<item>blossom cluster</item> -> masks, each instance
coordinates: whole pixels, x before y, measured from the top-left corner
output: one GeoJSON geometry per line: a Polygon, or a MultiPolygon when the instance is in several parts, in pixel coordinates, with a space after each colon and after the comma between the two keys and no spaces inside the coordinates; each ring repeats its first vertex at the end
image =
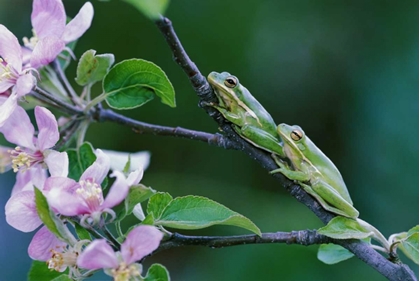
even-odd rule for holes
{"type": "Polygon", "coordinates": [[[28,113],[20,104],[36,88],[40,78],[39,72],[59,58],[63,51],[71,52],[65,45],[81,37],[89,27],[93,18],[93,5],[89,2],[85,3],[75,17],[66,24],[67,17],[62,0],[34,0],[31,18],[34,36],[30,39],[24,38],[22,47],[16,36],[4,26],[0,24],[0,132],[8,142],[16,147],[0,147],[0,172],[11,170],[16,173],[16,182],[5,207],[6,222],[21,232],[31,232],[38,229],[31,242],[28,249],[29,256],[34,260],[47,261],[48,267],[61,272],[68,268],[71,276],[80,279],[91,270],[104,269],[117,280],[128,280],[141,274],[141,266],[137,262],[152,252],[158,247],[163,235],[155,226],[140,225],[134,228],[127,234],[123,243],[110,242],[104,239],[93,240],[89,239],[79,240],[67,227],[76,223],[88,229],[93,229],[97,226],[102,226],[114,219],[116,215],[112,208],[121,203],[126,197],[131,186],[138,184],[141,180],[146,163],[138,164],[130,173],[126,173],[112,165],[110,159],[115,153],[107,153],[100,149],[95,150],[95,161],[83,172],[78,180],[69,177],[69,157],[60,144],[60,127],[54,114],[47,108],[39,105],[34,107],[35,128],[28,113]],[[58,231],[59,235],[44,225],[36,205],[36,190],[39,190],[46,199],[52,215],[66,227],[58,231]],[[106,196],[103,193],[103,186],[110,171],[113,182],[106,196]]]}

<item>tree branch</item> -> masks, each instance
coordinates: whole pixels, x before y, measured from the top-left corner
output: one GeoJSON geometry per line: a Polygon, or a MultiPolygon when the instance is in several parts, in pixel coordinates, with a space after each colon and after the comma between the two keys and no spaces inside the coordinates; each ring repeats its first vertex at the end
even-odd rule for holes
{"type": "Polygon", "coordinates": [[[168,240],[162,242],[156,252],[165,250],[176,247],[187,246],[203,246],[213,248],[221,248],[239,245],[254,244],[280,243],[305,245],[305,246],[317,244],[329,243],[332,239],[326,236],[317,233],[316,230],[300,230],[302,231],[283,232],[267,233],[263,233],[261,237],[254,234],[248,235],[226,236],[190,236],[177,233],[173,233],[168,240]]]}
{"type": "MultiPolygon", "coordinates": [[[[200,105],[204,102],[212,102],[216,101],[213,91],[205,78],[200,72],[196,65],[190,59],[177,36],[170,20],[163,17],[155,22],[157,26],[163,35],[173,55],[173,58],[186,74],[194,90],[200,99],[200,105]]],[[[348,249],[360,259],[368,264],[390,280],[417,280],[414,274],[407,265],[394,264],[387,260],[381,255],[365,243],[358,240],[334,240],[334,243],[338,244],[348,249]]],[[[235,133],[230,124],[226,123],[220,113],[215,109],[210,107],[204,106],[205,111],[216,121],[228,139],[237,144],[240,149],[266,169],[271,170],[278,168],[269,154],[255,147],[243,139],[235,133]]],[[[281,174],[275,174],[274,176],[297,200],[305,205],[318,216],[324,224],[328,223],[335,215],[324,210],[313,197],[309,196],[300,186],[287,179],[281,174]]]]}

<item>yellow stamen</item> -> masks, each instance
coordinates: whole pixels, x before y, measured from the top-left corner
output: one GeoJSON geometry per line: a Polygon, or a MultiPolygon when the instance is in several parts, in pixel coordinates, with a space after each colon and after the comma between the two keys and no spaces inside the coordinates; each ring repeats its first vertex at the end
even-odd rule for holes
{"type": "Polygon", "coordinates": [[[78,252],[71,250],[69,250],[63,247],[62,251],[57,251],[53,249],[51,251],[52,256],[48,261],[47,259],[48,268],[56,271],[60,272],[64,271],[66,267],[72,267],[76,265],[77,258],[78,256],[78,252]]]}
{"type": "Polygon", "coordinates": [[[12,167],[14,172],[16,172],[20,170],[25,171],[29,169],[31,165],[37,159],[35,159],[24,151],[18,146],[13,150],[8,151],[12,160],[12,167]]]}
{"type": "Polygon", "coordinates": [[[88,180],[82,180],[79,182],[80,186],[76,191],[77,194],[81,196],[90,207],[94,209],[102,204],[104,199],[103,200],[102,190],[100,186],[96,183],[94,181],[88,180]]]}
{"type": "Polygon", "coordinates": [[[119,266],[118,268],[114,269],[111,270],[112,276],[114,277],[114,281],[128,281],[132,277],[140,276],[140,272],[139,272],[137,267],[134,265],[127,266],[123,261],[119,266]]]}

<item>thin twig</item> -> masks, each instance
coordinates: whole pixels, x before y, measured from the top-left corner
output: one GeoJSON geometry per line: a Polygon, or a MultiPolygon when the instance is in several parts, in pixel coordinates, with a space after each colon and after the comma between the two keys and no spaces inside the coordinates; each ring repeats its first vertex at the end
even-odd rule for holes
{"type": "Polygon", "coordinates": [[[149,133],[157,135],[178,137],[201,141],[213,145],[229,149],[235,148],[233,143],[219,134],[213,134],[199,131],[191,130],[179,127],[171,127],[156,125],[138,121],[124,116],[117,113],[108,109],[104,109],[98,108],[94,118],[100,122],[103,121],[109,121],[128,126],[132,128],[134,132],[139,133],[149,133]]]}
{"type": "Polygon", "coordinates": [[[43,101],[48,100],[50,101],[57,106],[66,113],[79,115],[83,113],[83,111],[82,110],[63,101],[57,98],[46,91],[38,87],[35,87],[32,92],[34,92],[43,97],[43,101]]]}
{"type": "MultiPolygon", "coordinates": [[[[162,33],[171,50],[174,60],[183,70],[186,74],[197,95],[201,98],[200,103],[214,101],[215,97],[209,84],[189,57],[185,51],[180,41],[177,36],[170,20],[163,17],[155,22],[157,26],[162,33]]],[[[367,244],[359,240],[336,240],[336,243],[348,249],[359,258],[390,280],[416,280],[415,274],[408,266],[392,263],[386,259],[367,244]]],[[[242,150],[268,170],[272,170],[277,168],[269,154],[255,147],[244,140],[235,133],[231,126],[223,122],[223,119],[218,112],[210,107],[204,107],[207,113],[218,123],[220,128],[226,133],[227,138],[241,146],[242,150]]],[[[300,202],[304,204],[320,218],[325,224],[335,216],[328,212],[321,207],[315,199],[302,190],[299,185],[295,184],[280,174],[275,174],[274,177],[278,179],[283,186],[300,202]]]]}

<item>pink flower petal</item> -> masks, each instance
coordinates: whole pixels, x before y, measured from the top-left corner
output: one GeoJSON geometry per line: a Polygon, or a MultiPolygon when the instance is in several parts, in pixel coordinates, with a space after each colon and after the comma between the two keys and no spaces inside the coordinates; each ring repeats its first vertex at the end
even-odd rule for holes
{"type": "MultiPolygon", "coordinates": [[[[0,93],[2,93],[6,91],[10,88],[14,86],[15,84],[10,81],[12,80],[8,79],[3,79],[1,80],[0,81],[0,93]]],[[[0,78],[1,76],[4,72],[0,67],[0,78]]]]}
{"type": "Polygon", "coordinates": [[[21,191],[28,190],[32,191],[34,187],[41,189],[43,188],[45,181],[47,177],[47,173],[45,169],[44,169],[40,166],[36,167],[33,167],[30,169],[24,172],[18,171],[16,175],[16,182],[12,190],[12,195],[16,194],[21,191]]]}
{"type": "Polygon", "coordinates": [[[59,38],[61,37],[50,35],[39,40],[34,49],[31,58],[30,63],[31,67],[35,68],[39,68],[43,66],[47,65],[54,60],[63,49],[64,49],[65,45],[64,41],[59,38]]]}
{"type": "Polygon", "coordinates": [[[49,172],[50,172],[51,176],[56,177],[67,177],[68,171],[69,162],[67,153],[65,152],[58,152],[53,150],[49,150],[43,155],[45,155],[44,162],[47,164],[49,172]]]}
{"type": "Polygon", "coordinates": [[[80,10],[78,14],[69,22],[65,28],[64,33],[61,38],[67,43],[71,42],[81,37],[90,26],[92,21],[94,12],[92,4],[90,2],[86,2],[80,10]]]}
{"type": "MultiPolygon", "coordinates": [[[[19,146],[35,150],[35,148],[33,140],[33,136],[35,131],[33,126],[28,115],[24,109],[19,106],[17,106],[16,95],[12,94],[0,107],[0,116],[2,116],[4,112],[3,109],[6,111],[11,108],[13,103],[12,99],[16,101],[15,108],[11,114],[4,122],[2,127],[0,127],[0,132],[3,133],[6,140],[10,142],[19,146]]],[[[5,99],[0,98],[0,103],[5,99]]]]}
{"type": "Polygon", "coordinates": [[[94,269],[109,268],[118,268],[118,261],[116,255],[111,246],[107,244],[106,240],[102,239],[94,241],[88,245],[79,257],[77,261],[77,265],[82,268],[96,270],[94,269]]]}
{"type": "Polygon", "coordinates": [[[6,204],[5,208],[6,220],[8,224],[17,229],[23,232],[30,232],[34,230],[42,224],[42,223],[37,213],[35,205],[35,196],[33,191],[22,191],[17,193],[10,198],[6,204]]]}
{"type": "Polygon", "coordinates": [[[4,126],[4,125],[10,118],[10,117],[18,105],[17,104],[17,100],[18,98],[16,93],[13,93],[6,99],[5,100],[0,107],[0,128],[4,126]]]}
{"type": "Polygon", "coordinates": [[[71,216],[90,213],[89,208],[85,201],[77,194],[75,192],[78,187],[80,187],[78,183],[71,179],[66,178],[62,177],[51,177],[46,180],[44,187],[44,193],[50,206],[56,211],[62,215],[71,216]]]}
{"type": "Polygon", "coordinates": [[[61,252],[60,250],[67,245],[66,243],[61,241],[54,235],[44,226],[43,226],[33,237],[28,248],[28,253],[31,259],[42,261],[48,261],[52,256],[52,250],[56,251],[61,252]]]}
{"type": "Polygon", "coordinates": [[[33,0],[33,8],[31,16],[32,25],[38,38],[43,38],[50,35],[53,35],[60,38],[64,31],[66,20],[66,16],[63,4],[61,0],[33,0]]]}
{"type": "Polygon", "coordinates": [[[22,46],[21,45],[22,57],[22,64],[24,67],[28,65],[30,61],[30,58],[32,54],[32,50],[26,47],[22,46]]]}
{"type": "Polygon", "coordinates": [[[126,240],[122,243],[121,248],[121,254],[126,264],[131,264],[135,262],[140,260],[154,251],[159,245],[163,235],[158,229],[152,226],[145,225],[141,225],[133,229],[127,236],[126,240]]]}
{"type": "Polygon", "coordinates": [[[111,176],[116,177],[115,181],[111,187],[102,205],[102,208],[111,208],[115,206],[124,200],[127,195],[128,194],[130,185],[127,182],[124,175],[120,172],[118,171],[114,171],[111,176]]]}
{"type": "Polygon", "coordinates": [[[32,75],[33,74],[29,72],[25,74],[20,76],[19,76],[16,82],[16,92],[18,97],[21,97],[29,93],[34,87],[36,83],[36,78],[32,75]]]}
{"type": "Polygon", "coordinates": [[[43,151],[52,147],[56,144],[59,139],[59,135],[58,126],[55,116],[47,109],[43,107],[36,106],[34,112],[35,110],[35,115],[39,133],[38,134],[38,149],[43,151]]]}
{"type": "Polygon", "coordinates": [[[99,184],[101,184],[104,179],[109,171],[110,163],[109,157],[99,149],[97,149],[95,153],[97,158],[93,164],[88,168],[86,170],[82,175],[80,179],[81,180],[86,180],[90,179],[99,184]]]}
{"type": "Polygon", "coordinates": [[[0,55],[8,64],[12,66],[17,73],[20,73],[22,68],[22,54],[20,45],[16,36],[11,33],[4,25],[0,24],[0,55]]]}

